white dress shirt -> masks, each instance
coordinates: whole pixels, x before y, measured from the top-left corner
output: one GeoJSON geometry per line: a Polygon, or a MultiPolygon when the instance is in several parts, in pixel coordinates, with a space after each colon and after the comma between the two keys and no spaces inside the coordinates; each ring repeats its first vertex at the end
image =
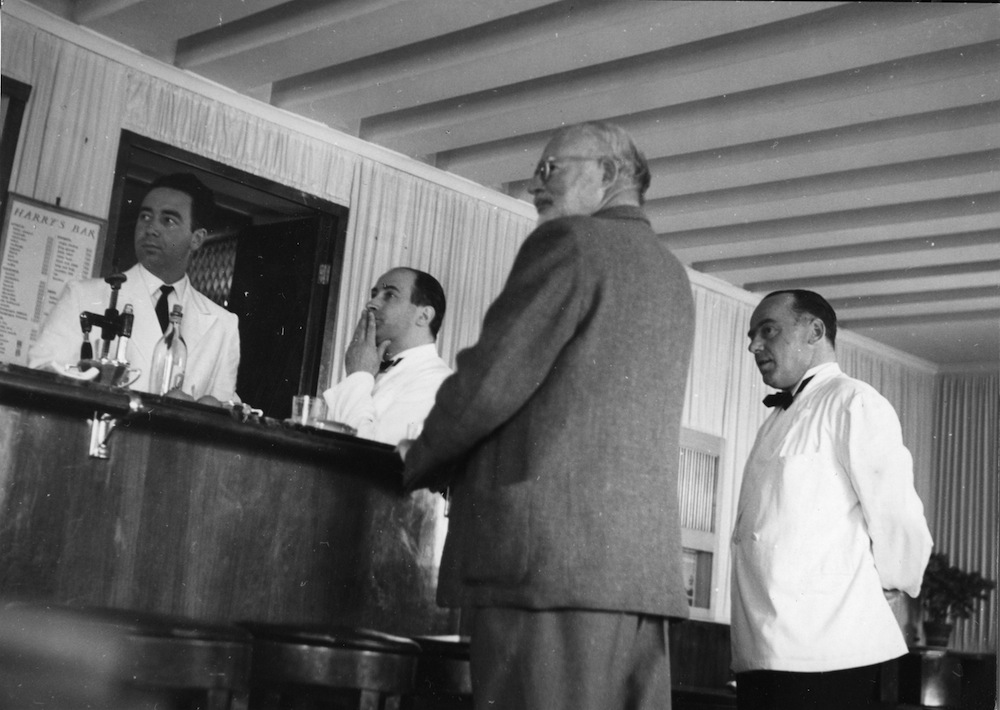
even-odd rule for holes
{"type": "MultiPolygon", "coordinates": [[[[197,291],[186,276],[175,284],[176,292],[168,297],[168,304],[179,303],[183,306],[182,333],[188,348],[188,360],[182,389],[196,399],[207,394],[221,401],[239,401],[235,391],[240,355],[240,342],[237,316],[219,306],[197,291]]],[[[35,342],[29,351],[29,367],[44,368],[50,363],[75,363],[79,360],[82,337],[78,315],[84,310],[102,314],[108,306],[111,290],[102,278],[69,282],[42,326],[35,342]]],[[[126,351],[126,360],[142,371],[130,389],[145,392],[153,390],[149,381],[152,353],[162,333],[154,308],[162,282],[138,263],[125,272],[127,279],[121,286],[117,306],[120,311],[127,304],[133,304],[134,316],[132,335],[126,351]]],[[[116,354],[116,340],[110,353],[116,354]]],[[[95,327],[94,338],[100,330],[95,327]]]]}
{"type": "Polygon", "coordinates": [[[410,424],[420,426],[433,406],[438,387],[453,372],[437,353],[434,343],[414,347],[397,354],[398,363],[376,377],[367,372],[354,372],[323,394],[328,408],[327,418],[357,428],[358,436],[394,445],[407,437],[410,424]]]}
{"type": "MultiPolygon", "coordinates": [[[[161,295],[161,287],[165,283],[139,264],[137,272],[140,276],[144,289],[149,293],[154,309],[161,295]]],[[[190,281],[186,273],[181,279],[171,285],[174,290],[167,295],[167,313],[170,314],[175,304],[183,304],[190,281]]]]}
{"type": "Polygon", "coordinates": [[[907,649],[902,633],[882,590],[900,590],[917,597],[932,543],[920,501],[913,486],[912,458],[903,444],[898,417],[889,403],[868,384],[845,376],[835,362],[810,369],[803,377],[814,377],[785,411],[777,406],[761,427],[745,468],[731,545],[733,570],[732,645],[734,671],[765,670],[819,672],[866,666],[901,656],[907,649]]]}

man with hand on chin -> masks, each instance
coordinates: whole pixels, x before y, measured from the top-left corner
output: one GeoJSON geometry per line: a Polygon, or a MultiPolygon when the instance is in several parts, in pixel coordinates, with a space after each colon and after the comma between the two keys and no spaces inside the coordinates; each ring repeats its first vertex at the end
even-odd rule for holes
{"type": "Polygon", "coordinates": [[[745,466],[732,540],[732,656],[740,710],[832,710],[875,705],[880,663],[905,655],[908,646],[885,596],[898,590],[917,597],[932,544],[921,504],[913,485],[912,458],[903,443],[900,423],[891,405],[871,386],[843,374],[835,360],[836,315],[827,301],[809,290],[771,292],[750,316],[749,348],[766,385],[781,390],[763,401],[774,410],[762,426],[745,466]]]}
{"type": "Polygon", "coordinates": [[[433,405],[438,388],[452,371],[437,353],[436,339],[445,311],[445,294],[439,282],[428,273],[405,267],[396,267],[380,277],[372,290],[345,354],[346,377],[338,384],[324,392],[328,419],[355,427],[359,436],[394,445],[406,438],[411,425],[420,426],[433,405]]]}

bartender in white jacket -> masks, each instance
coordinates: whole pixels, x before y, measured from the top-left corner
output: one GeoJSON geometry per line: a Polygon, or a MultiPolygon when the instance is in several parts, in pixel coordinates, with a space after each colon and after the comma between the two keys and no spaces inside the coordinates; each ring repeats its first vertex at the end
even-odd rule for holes
{"type": "Polygon", "coordinates": [[[414,438],[433,405],[438,388],[452,371],[436,352],[436,339],[445,311],[445,294],[439,282],[426,272],[398,266],[380,277],[374,287],[345,354],[346,377],[338,384],[324,392],[328,419],[347,424],[357,429],[359,436],[394,445],[407,438],[414,438]]]}
{"type": "Polygon", "coordinates": [[[775,409],[761,427],[744,471],[732,544],[732,653],[740,710],[863,708],[875,701],[879,664],[907,653],[902,631],[886,599],[886,592],[917,596],[933,542],[913,482],[912,459],[902,440],[900,423],[891,405],[873,388],[842,373],[835,360],[836,315],[824,298],[808,290],[769,293],[751,315],[749,348],[766,384],[782,391],[764,400],[775,409]]]}

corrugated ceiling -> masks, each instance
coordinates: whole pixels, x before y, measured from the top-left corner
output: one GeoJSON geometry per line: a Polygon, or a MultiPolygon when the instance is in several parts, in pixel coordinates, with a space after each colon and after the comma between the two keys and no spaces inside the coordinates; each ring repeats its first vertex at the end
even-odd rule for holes
{"type": "Polygon", "coordinates": [[[523,189],[552,127],[589,119],[610,119],[630,129],[651,160],[655,178],[647,206],[657,232],[692,267],[758,293],[786,287],[814,288],[834,302],[844,327],[943,366],[1000,361],[1000,8],[980,3],[668,2],[481,0],[198,0],[35,0],[31,3],[160,59],[252,96],[518,197],[523,189]]]}

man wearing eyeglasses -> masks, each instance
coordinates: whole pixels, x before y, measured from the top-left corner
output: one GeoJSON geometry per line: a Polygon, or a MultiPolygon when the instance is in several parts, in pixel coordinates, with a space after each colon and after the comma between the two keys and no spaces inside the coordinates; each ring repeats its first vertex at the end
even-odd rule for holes
{"type": "Polygon", "coordinates": [[[561,129],[546,147],[530,185],[540,223],[521,248],[504,289],[487,313],[479,342],[457,356],[457,371],[443,383],[420,438],[399,448],[405,459],[404,483],[409,489],[450,487],[452,506],[439,584],[439,604],[467,609],[475,708],[597,710],[671,707],[667,619],[688,616],[688,602],[682,582],[677,503],[678,436],[693,329],[693,301],[685,270],[656,237],[640,205],[650,181],[647,162],[626,132],[615,125],[596,122],[561,129]]]}

